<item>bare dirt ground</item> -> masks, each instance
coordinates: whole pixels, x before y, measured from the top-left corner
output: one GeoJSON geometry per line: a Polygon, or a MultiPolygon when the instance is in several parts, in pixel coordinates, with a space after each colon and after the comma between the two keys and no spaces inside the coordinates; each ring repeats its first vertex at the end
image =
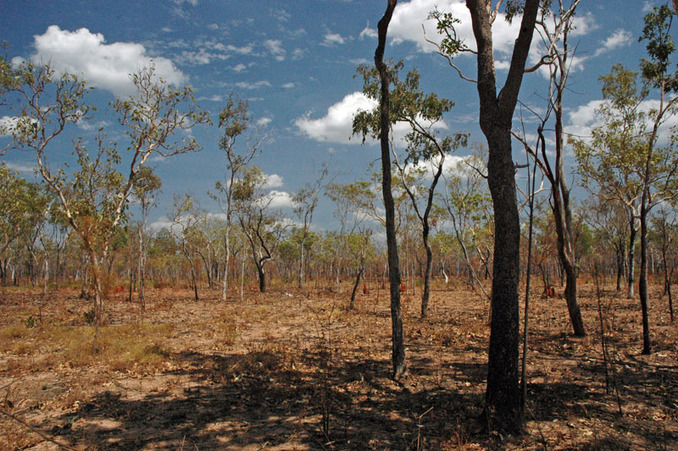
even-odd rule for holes
{"type": "Polygon", "coordinates": [[[0,292],[0,449],[153,450],[157,449],[224,450],[391,449],[395,450],[444,449],[678,449],[678,327],[669,320],[666,298],[653,291],[650,316],[655,347],[652,356],[642,356],[639,302],[606,289],[601,300],[610,359],[607,368],[603,359],[597,300],[593,285],[580,286],[582,306],[589,334],[584,339],[571,336],[564,300],[533,296],[528,364],[527,427],[523,437],[502,437],[481,432],[476,419],[482,412],[488,344],[488,305],[475,292],[439,285],[432,295],[429,319],[418,319],[418,294],[405,297],[405,327],[409,375],[398,384],[390,379],[390,320],[387,293],[372,283],[370,295],[361,294],[354,311],[346,311],[349,286],[339,293],[312,288],[302,292],[273,288],[269,294],[250,293],[222,303],[217,292],[202,291],[203,299],[195,302],[187,289],[151,290],[145,314],[121,294],[107,300],[107,324],[101,331],[99,353],[91,354],[93,328],[86,323],[90,302],[78,298],[76,291],[60,290],[43,299],[40,293],[6,287],[0,292]]]}

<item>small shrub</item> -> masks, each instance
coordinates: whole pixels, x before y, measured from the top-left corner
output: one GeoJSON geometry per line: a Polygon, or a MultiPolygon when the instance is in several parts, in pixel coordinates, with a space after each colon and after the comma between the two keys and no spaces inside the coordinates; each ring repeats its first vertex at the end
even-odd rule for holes
{"type": "Polygon", "coordinates": [[[94,308],[93,308],[89,310],[85,312],[84,312],[83,316],[86,323],[90,325],[94,324],[96,314],[94,308]]]}

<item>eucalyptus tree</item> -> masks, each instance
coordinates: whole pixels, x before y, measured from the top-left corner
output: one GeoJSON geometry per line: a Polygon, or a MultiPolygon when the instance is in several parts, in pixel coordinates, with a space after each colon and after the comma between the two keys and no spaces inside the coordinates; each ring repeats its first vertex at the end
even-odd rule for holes
{"type": "MultiPolygon", "coordinates": [[[[541,1],[537,0],[526,0],[522,3],[522,18],[504,85],[498,90],[496,77],[492,27],[503,1],[479,0],[466,0],[466,5],[470,12],[476,48],[474,52],[477,68],[476,84],[480,106],[479,119],[480,127],[486,138],[489,151],[488,166],[488,182],[493,202],[495,230],[491,312],[491,326],[486,397],[486,412],[489,426],[503,432],[518,433],[522,430],[523,414],[518,366],[519,350],[519,301],[518,296],[520,252],[520,225],[515,182],[515,166],[513,162],[511,137],[512,121],[521,86],[541,1]]],[[[459,41],[454,26],[459,20],[448,14],[439,16],[438,29],[444,36],[440,49],[451,60],[462,51],[469,50],[465,43],[459,41]]],[[[507,8],[513,8],[516,2],[509,2],[507,8]]]]}
{"type": "Polygon", "coordinates": [[[472,261],[473,250],[487,273],[490,264],[492,255],[493,234],[488,232],[491,228],[492,215],[491,208],[491,199],[486,184],[486,171],[481,154],[475,153],[456,162],[445,176],[446,182],[446,193],[442,197],[441,204],[450,219],[456,240],[460,247],[468,269],[472,288],[478,287],[489,301],[490,296],[479,276],[476,267],[472,261]]]}
{"type": "Polygon", "coordinates": [[[396,232],[395,207],[392,190],[390,148],[389,140],[390,134],[390,77],[388,69],[383,59],[385,51],[388,28],[397,4],[397,0],[388,0],[386,9],[377,26],[378,32],[378,44],[374,56],[374,63],[379,73],[380,83],[379,110],[379,134],[381,161],[382,185],[382,191],[384,203],[389,277],[392,336],[392,375],[395,380],[400,379],[407,371],[405,353],[402,311],[400,292],[401,279],[396,232]]]}
{"type": "Polygon", "coordinates": [[[303,288],[306,250],[309,233],[313,218],[313,215],[317,206],[319,196],[324,187],[323,182],[328,173],[328,169],[326,166],[321,169],[320,174],[316,180],[312,183],[308,183],[292,196],[293,208],[294,213],[301,222],[301,235],[299,245],[299,251],[298,288],[303,288]]]}
{"type": "Polygon", "coordinates": [[[172,224],[169,230],[176,241],[179,245],[181,252],[189,266],[194,294],[194,299],[199,301],[198,280],[196,266],[196,260],[198,253],[199,241],[199,224],[205,213],[195,202],[189,194],[182,195],[174,195],[173,199],[173,203],[168,212],[168,216],[172,224]]]}
{"type": "Polygon", "coordinates": [[[235,183],[255,157],[259,154],[263,139],[250,136],[245,145],[241,147],[238,143],[250,126],[249,107],[247,101],[236,98],[232,93],[219,115],[218,127],[224,131],[219,143],[219,148],[225,152],[227,161],[226,166],[227,171],[224,180],[216,182],[215,188],[220,195],[210,194],[212,198],[216,199],[226,216],[224,232],[224,265],[222,279],[222,300],[227,300],[228,274],[231,254],[230,235],[233,216],[233,199],[235,183]]]}
{"type": "Polygon", "coordinates": [[[372,229],[365,224],[367,213],[373,204],[375,197],[370,188],[369,182],[360,181],[349,184],[340,184],[332,183],[326,186],[325,194],[335,203],[334,215],[339,221],[340,228],[339,233],[340,245],[336,247],[335,252],[337,263],[336,274],[336,282],[338,286],[340,266],[338,262],[341,255],[348,255],[352,258],[351,264],[356,266],[354,283],[349,304],[349,310],[354,309],[357,290],[365,271],[365,266],[372,229]]]}
{"type": "Polygon", "coordinates": [[[148,217],[150,209],[154,204],[157,196],[162,187],[162,181],[158,175],[154,173],[150,166],[142,166],[136,176],[133,191],[134,196],[141,206],[141,220],[138,227],[138,247],[137,270],[138,296],[142,311],[145,310],[146,301],[145,294],[146,266],[147,256],[147,244],[145,239],[148,217]]]}
{"type": "Polygon", "coordinates": [[[571,200],[571,188],[568,183],[565,168],[565,145],[563,119],[563,108],[570,69],[573,61],[573,51],[570,47],[568,38],[573,27],[574,15],[581,0],[550,0],[543,3],[538,17],[536,30],[542,45],[535,50],[543,52],[542,60],[530,70],[548,70],[549,82],[546,108],[544,115],[538,115],[537,140],[535,145],[528,143],[524,133],[514,133],[534,159],[551,186],[550,206],[554,219],[554,228],[557,238],[557,255],[566,275],[565,298],[573,331],[576,336],[585,336],[586,332],[577,298],[577,273],[571,200]],[[553,147],[547,145],[546,133],[552,128],[553,147]]]}
{"type": "MultiPolygon", "coordinates": [[[[643,75],[646,85],[638,89],[638,74],[616,64],[609,75],[602,76],[604,102],[597,112],[603,120],[603,125],[592,129],[592,141],[575,140],[575,151],[584,180],[595,184],[609,198],[623,203],[628,213],[632,238],[637,220],[640,228],[640,270],[639,291],[643,328],[643,354],[650,354],[651,350],[648,310],[647,265],[647,241],[649,214],[653,207],[676,196],[676,177],[678,170],[678,156],[674,148],[674,136],[665,143],[659,141],[662,128],[668,118],[674,114],[678,98],[667,98],[668,94],[678,87],[678,82],[666,73],[668,65],[661,70],[661,61],[648,47],[652,60],[643,62],[643,75]],[[659,91],[658,106],[644,111],[650,90],[654,85],[659,91]],[[651,64],[657,64],[661,73],[653,72],[651,64]],[[656,79],[650,77],[656,73],[656,79]]],[[[660,8],[646,16],[646,27],[654,20],[660,20],[656,26],[666,25],[671,16],[669,8],[660,8]],[[667,14],[662,20],[656,17],[663,12],[667,14]]],[[[633,244],[632,240],[629,245],[629,255],[633,244]]],[[[672,50],[665,54],[667,59],[672,50]]],[[[661,33],[669,33],[667,28],[661,33]]],[[[646,37],[652,31],[646,31],[646,37]]]]}
{"type": "Polygon", "coordinates": [[[48,207],[50,199],[38,183],[28,181],[20,177],[18,172],[8,168],[3,161],[0,165],[0,278],[3,284],[7,283],[8,269],[12,260],[16,258],[16,249],[34,243],[43,226],[48,220],[48,207]]]}
{"type": "MultiPolygon", "coordinates": [[[[391,85],[389,118],[391,127],[398,123],[409,124],[410,131],[405,135],[406,153],[401,162],[394,144],[390,147],[402,187],[408,196],[421,228],[422,238],[426,254],[426,266],[424,276],[424,287],[421,303],[421,317],[426,317],[430,295],[430,283],[433,256],[429,239],[431,230],[430,217],[433,210],[436,188],[443,173],[447,156],[456,149],[466,146],[467,134],[463,133],[441,136],[440,129],[443,124],[443,115],[452,109],[454,102],[433,93],[425,94],[420,87],[420,75],[417,70],[412,70],[401,80],[400,73],[404,65],[402,61],[393,64],[389,70],[389,77],[391,85]]],[[[379,109],[371,111],[360,111],[353,120],[353,131],[362,134],[364,140],[366,135],[378,136],[380,124],[379,119],[379,109]]],[[[379,94],[380,75],[376,68],[361,64],[356,71],[363,76],[364,84],[363,91],[368,98],[376,100],[379,94]]]]}
{"type": "Polygon", "coordinates": [[[267,287],[266,276],[266,266],[274,257],[274,252],[285,230],[283,223],[273,214],[269,210],[272,199],[265,191],[267,180],[262,171],[257,166],[248,166],[242,170],[240,178],[234,181],[232,199],[235,214],[249,245],[253,261],[257,271],[260,292],[265,292],[267,287]]]}
{"type": "Polygon", "coordinates": [[[192,137],[177,138],[176,134],[207,120],[207,116],[196,108],[190,87],[176,88],[156,76],[154,68],[145,68],[130,76],[135,88],[134,96],[126,98],[118,98],[111,105],[127,138],[127,147],[123,153],[118,151],[117,143],[107,141],[101,130],[92,141],[80,138],[74,140],[76,167],[71,173],[66,166],[56,166],[50,157],[53,143],[68,126],[89,118],[94,111],[85,101],[88,90],[84,81],[71,74],[57,74],[52,68],[24,62],[17,67],[2,59],[0,63],[2,72],[12,74],[1,79],[4,85],[2,95],[13,108],[16,115],[8,132],[12,136],[14,146],[32,151],[35,156],[39,175],[59,201],[63,213],[72,229],[79,237],[88,256],[94,291],[95,330],[93,348],[97,351],[97,339],[103,311],[102,280],[103,265],[108,259],[111,243],[118,229],[127,219],[127,210],[138,172],[152,156],[166,157],[199,149],[198,144],[192,137]],[[123,155],[127,157],[123,164],[123,155]]]}
{"type": "Polygon", "coordinates": [[[668,306],[671,322],[674,322],[674,314],[672,284],[678,255],[675,246],[676,241],[678,241],[678,215],[676,214],[675,205],[668,205],[659,209],[657,213],[652,219],[652,237],[661,256],[661,263],[664,281],[664,293],[668,298],[668,306]]]}
{"type": "Polygon", "coordinates": [[[615,263],[616,277],[616,289],[618,292],[622,290],[622,284],[625,279],[627,272],[627,258],[630,230],[625,205],[619,202],[605,198],[603,194],[599,193],[590,197],[583,202],[584,217],[584,221],[593,231],[599,242],[602,242],[613,250],[615,263]]]}

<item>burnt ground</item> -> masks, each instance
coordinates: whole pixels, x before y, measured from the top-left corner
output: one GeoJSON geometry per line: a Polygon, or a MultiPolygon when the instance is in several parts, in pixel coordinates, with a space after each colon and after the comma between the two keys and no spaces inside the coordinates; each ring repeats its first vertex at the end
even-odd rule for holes
{"type": "Polygon", "coordinates": [[[373,449],[413,450],[424,449],[678,449],[678,327],[670,322],[666,299],[652,291],[651,314],[654,354],[642,356],[639,302],[606,289],[601,299],[609,356],[607,366],[602,352],[598,304],[592,285],[580,285],[580,300],[589,334],[584,339],[571,336],[564,299],[532,296],[526,434],[517,438],[484,433],[477,418],[482,413],[489,331],[487,301],[463,287],[436,285],[427,320],[418,318],[419,293],[406,295],[404,305],[408,374],[398,384],[390,379],[390,322],[387,292],[372,283],[370,293],[361,295],[354,311],[347,312],[348,284],[339,293],[313,287],[303,292],[274,287],[269,294],[249,292],[222,303],[218,291],[202,291],[203,300],[194,301],[188,288],[150,290],[146,313],[120,293],[107,300],[106,326],[101,329],[99,352],[92,354],[93,327],[86,325],[91,302],[77,298],[77,291],[55,290],[44,299],[40,293],[9,287],[0,288],[0,449],[49,450],[64,446],[79,450],[224,449],[240,450],[373,449]]]}

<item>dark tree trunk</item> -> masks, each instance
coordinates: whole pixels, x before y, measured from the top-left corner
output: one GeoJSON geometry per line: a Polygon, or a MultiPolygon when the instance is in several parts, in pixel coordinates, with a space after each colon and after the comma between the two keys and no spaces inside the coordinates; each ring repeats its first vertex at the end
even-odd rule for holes
{"type": "MultiPolygon", "coordinates": [[[[557,237],[559,259],[565,274],[566,283],[565,298],[571,323],[575,336],[582,337],[586,336],[586,331],[577,298],[577,281],[576,260],[574,236],[572,229],[572,217],[570,205],[570,192],[565,175],[564,162],[562,111],[562,92],[565,88],[563,79],[559,87],[556,102],[556,161],[555,174],[549,170],[547,171],[552,187],[552,195],[553,201],[552,206],[557,237]]],[[[544,151],[543,156],[546,160],[546,152],[544,151]]]]}
{"type": "Polygon", "coordinates": [[[647,247],[647,218],[648,212],[645,203],[644,197],[641,204],[640,221],[640,244],[641,250],[639,284],[639,293],[642,315],[643,337],[643,349],[642,354],[649,355],[652,351],[651,347],[649,321],[648,304],[648,288],[647,247]]]}
{"type": "Polygon", "coordinates": [[[349,310],[353,310],[355,306],[355,300],[358,288],[364,271],[364,265],[361,263],[359,270],[357,272],[350,300],[349,309],[349,310]]]}
{"type": "Polygon", "coordinates": [[[256,265],[256,266],[258,274],[259,288],[259,289],[261,293],[265,293],[266,291],[266,276],[265,271],[263,265],[260,263],[256,265]]]}
{"type": "Polygon", "coordinates": [[[520,231],[515,182],[515,168],[512,160],[511,133],[512,119],[534,30],[540,0],[526,0],[520,31],[514,47],[511,63],[504,87],[497,93],[493,52],[491,11],[486,1],[467,0],[466,4],[471,14],[474,35],[478,50],[477,56],[478,78],[477,88],[480,102],[480,126],[487,140],[489,149],[488,170],[488,181],[494,208],[495,233],[491,309],[491,324],[485,412],[489,427],[500,432],[518,434],[522,432],[523,416],[521,393],[519,382],[519,301],[518,296],[520,249],[520,231]]]}
{"type": "Polygon", "coordinates": [[[617,250],[616,256],[617,266],[616,290],[618,293],[621,289],[622,281],[624,277],[625,265],[625,252],[623,251],[623,247],[619,247],[621,248],[617,250]]]}
{"type": "Polygon", "coordinates": [[[428,224],[426,224],[423,233],[423,239],[426,253],[426,257],[424,279],[424,288],[422,296],[421,313],[421,317],[425,318],[427,314],[430,292],[430,282],[432,270],[433,253],[429,241],[429,229],[428,224]]]}
{"type": "Polygon", "coordinates": [[[192,261],[190,262],[191,266],[191,272],[192,280],[194,291],[194,297],[197,302],[199,299],[198,290],[198,286],[196,273],[193,262],[192,261]]]}
{"type": "Polygon", "coordinates": [[[398,0],[388,0],[387,8],[383,16],[378,23],[378,45],[374,57],[375,65],[379,72],[381,81],[380,124],[380,135],[382,170],[382,187],[385,211],[391,308],[392,330],[392,377],[397,380],[405,374],[407,367],[405,359],[404,336],[400,292],[401,277],[398,253],[395,220],[395,207],[392,192],[390,148],[389,136],[390,128],[389,110],[390,111],[389,77],[386,65],[383,61],[388,27],[398,0]]]}
{"type": "Polygon", "coordinates": [[[635,226],[635,218],[632,213],[629,213],[631,217],[630,222],[630,231],[629,240],[628,259],[627,263],[628,265],[628,280],[627,278],[628,286],[627,296],[630,300],[634,295],[635,269],[635,241],[637,233],[637,229],[635,226]]]}

